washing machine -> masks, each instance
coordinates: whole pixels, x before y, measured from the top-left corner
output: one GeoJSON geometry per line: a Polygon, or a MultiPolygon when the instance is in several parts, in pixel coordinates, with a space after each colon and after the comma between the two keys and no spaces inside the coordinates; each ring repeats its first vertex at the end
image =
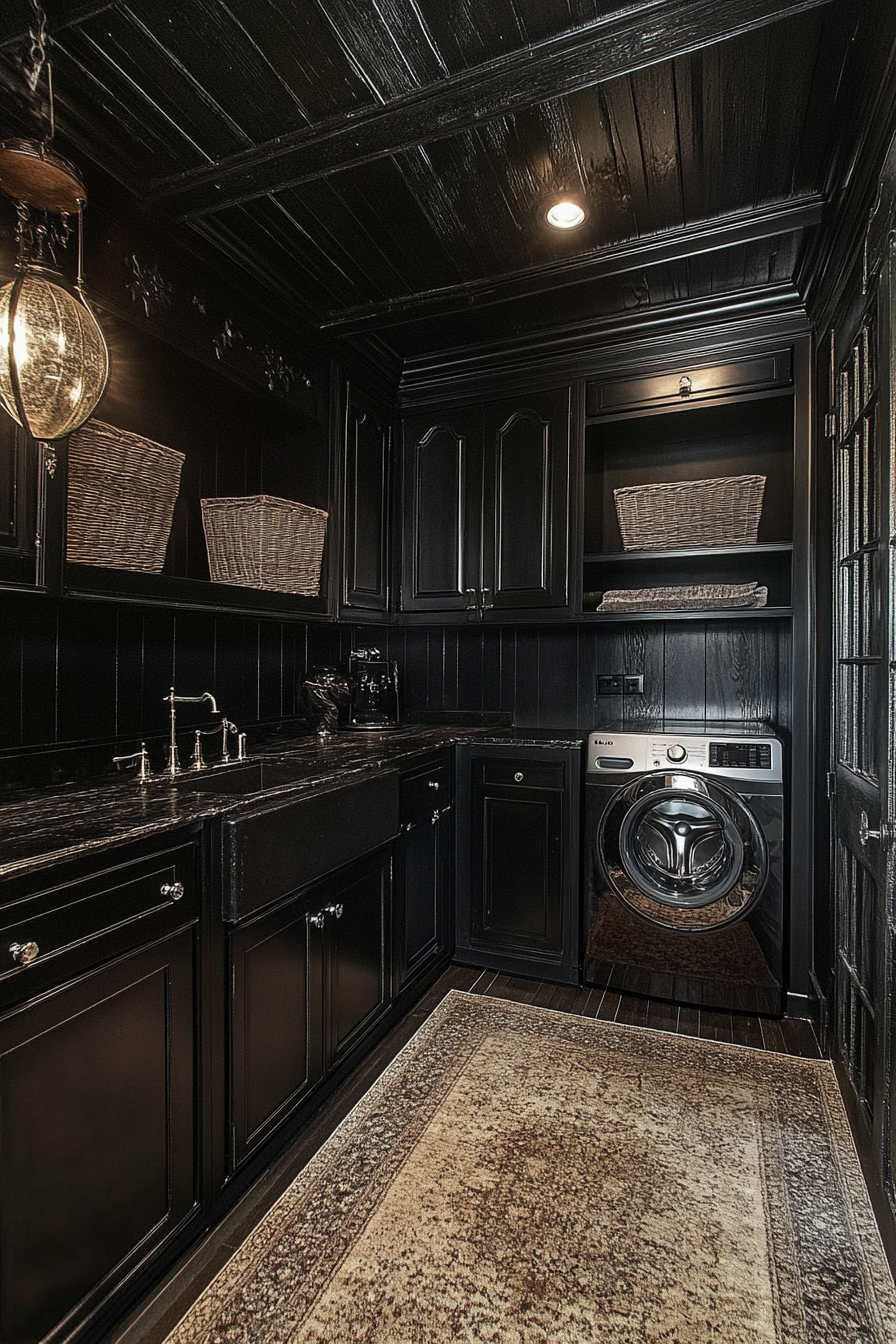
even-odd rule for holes
{"type": "Polygon", "coordinates": [[[784,1011],[784,770],[782,742],[762,723],[695,728],[691,725],[639,731],[595,731],[588,735],[585,798],[584,980],[590,985],[710,1008],[771,1015],[784,1011]]]}

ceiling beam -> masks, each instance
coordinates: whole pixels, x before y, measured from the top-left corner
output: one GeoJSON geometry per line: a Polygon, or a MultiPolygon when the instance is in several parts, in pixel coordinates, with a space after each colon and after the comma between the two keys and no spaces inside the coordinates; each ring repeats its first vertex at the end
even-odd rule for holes
{"type": "Polygon", "coordinates": [[[328,313],[321,329],[346,336],[457,312],[466,312],[474,301],[477,309],[588,281],[604,279],[696,255],[779,236],[819,224],[825,203],[819,195],[807,194],[785,202],[742,211],[596,249],[585,254],[518,271],[363,306],[328,313]]]}
{"type": "MultiPolygon", "coordinates": [[[[26,52],[31,32],[35,25],[34,7],[26,0],[4,0],[0,20],[0,49],[19,47],[26,52]]],[[[113,7],[117,0],[56,0],[48,17],[47,31],[51,41],[55,34],[67,28],[79,25],[113,7]]]]}
{"type": "Polygon", "coordinates": [[[331,118],[208,165],[155,182],[148,193],[149,205],[164,205],[183,217],[215,211],[462,132],[475,124],[584,88],[831,3],[827,0],[631,0],[622,11],[458,73],[382,105],[375,105],[331,118]]]}

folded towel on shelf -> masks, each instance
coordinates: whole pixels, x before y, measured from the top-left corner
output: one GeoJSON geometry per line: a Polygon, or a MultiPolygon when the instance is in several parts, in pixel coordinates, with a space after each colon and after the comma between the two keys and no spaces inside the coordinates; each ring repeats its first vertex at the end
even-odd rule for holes
{"type": "Polygon", "coordinates": [[[604,592],[602,600],[595,609],[600,612],[704,610],[758,608],[767,605],[768,589],[754,581],[746,584],[707,584],[666,586],[638,589],[609,590],[604,592]]]}

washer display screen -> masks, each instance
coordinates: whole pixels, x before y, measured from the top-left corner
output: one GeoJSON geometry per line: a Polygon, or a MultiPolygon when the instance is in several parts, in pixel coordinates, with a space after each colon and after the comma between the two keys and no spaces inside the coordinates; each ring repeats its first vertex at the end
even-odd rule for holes
{"type": "Polygon", "coordinates": [[[712,741],[709,745],[709,767],[737,769],[772,769],[771,746],[767,743],[728,743],[712,741]]]}

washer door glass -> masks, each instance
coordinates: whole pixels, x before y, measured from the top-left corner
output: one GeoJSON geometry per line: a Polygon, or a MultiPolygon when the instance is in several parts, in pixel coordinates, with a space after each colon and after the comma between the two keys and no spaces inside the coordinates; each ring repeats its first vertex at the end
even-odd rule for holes
{"type": "Polygon", "coordinates": [[[598,859],[616,893],[630,908],[653,923],[686,931],[710,930],[743,918],[761,894],[767,871],[767,850],[760,830],[747,805],[722,786],[695,774],[648,775],[618,790],[605,812],[597,836],[598,859]]]}

